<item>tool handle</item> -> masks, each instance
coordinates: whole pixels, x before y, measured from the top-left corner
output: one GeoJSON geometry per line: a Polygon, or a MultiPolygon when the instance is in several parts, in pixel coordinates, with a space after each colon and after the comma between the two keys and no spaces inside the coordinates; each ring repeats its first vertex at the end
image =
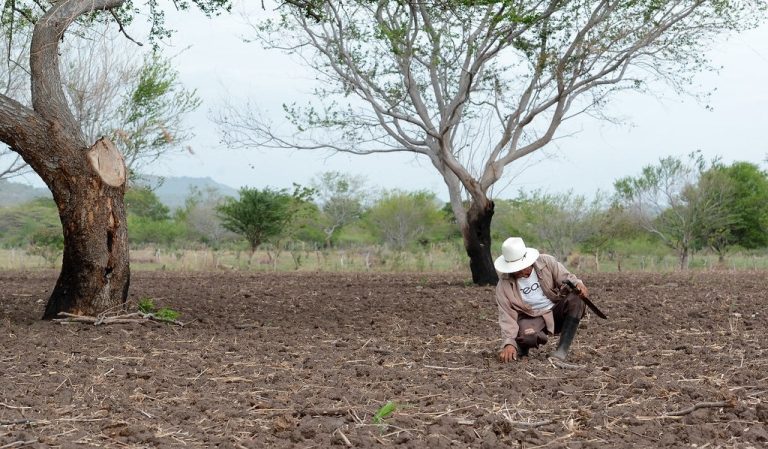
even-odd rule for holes
{"type": "Polygon", "coordinates": [[[578,290],[576,286],[571,280],[567,279],[564,281],[564,285],[565,284],[572,289],[579,291],[578,290]]]}

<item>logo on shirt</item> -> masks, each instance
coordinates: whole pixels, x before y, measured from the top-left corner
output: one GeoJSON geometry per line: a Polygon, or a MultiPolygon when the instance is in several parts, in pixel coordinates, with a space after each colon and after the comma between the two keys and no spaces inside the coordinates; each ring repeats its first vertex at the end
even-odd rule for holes
{"type": "Polygon", "coordinates": [[[523,293],[527,295],[534,291],[538,290],[540,287],[539,283],[537,282],[535,282],[535,283],[528,287],[524,287],[522,290],[523,293]]]}

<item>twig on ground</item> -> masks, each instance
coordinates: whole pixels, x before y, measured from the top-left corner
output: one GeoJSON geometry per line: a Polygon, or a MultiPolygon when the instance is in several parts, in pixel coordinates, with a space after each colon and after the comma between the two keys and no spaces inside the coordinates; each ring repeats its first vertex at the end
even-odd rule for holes
{"type": "Polygon", "coordinates": [[[666,413],[666,416],[681,416],[689,414],[698,409],[703,408],[711,408],[732,407],[734,406],[733,402],[727,401],[720,401],[718,402],[703,402],[695,404],[687,408],[674,412],[670,412],[666,413]]]}
{"type": "Polygon", "coordinates": [[[16,420],[4,421],[0,421],[0,426],[7,426],[20,425],[22,424],[27,425],[31,425],[36,424],[39,422],[38,421],[27,419],[18,419],[16,420]]]}
{"type": "Polygon", "coordinates": [[[0,406],[2,406],[9,409],[29,409],[32,407],[24,406],[12,406],[2,402],[0,402],[0,406]]]}
{"type": "Polygon", "coordinates": [[[509,423],[514,426],[527,427],[533,428],[545,426],[557,422],[553,419],[546,420],[533,422],[516,421],[508,420],[509,423]]]}
{"type": "Polygon", "coordinates": [[[344,408],[330,408],[326,409],[310,408],[306,408],[301,410],[297,410],[293,413],[299,414],[301,416],[344,416],[348,414],[351,410],[344,408]]]}
{"type": "Polygon", "coordinates": [[[429,413],[420,413],[418,414],[431,416],[434,419],[438,419],[441,417],[463,410],[471,408],[477,408],[477,405],[473,404],[468,406],[452,409],[448,408],[447,410],[443,412],[429,413]]]}
{"type": "Polygon", "coordinates": [[[531,446],[527,449],[536,449],[545,447],[557,442],[571,438],[574,434],[573,432],[572,432],[565,435],[555,438],[554,439],[549,441],[544,444],[536,446],[531,446]]]}
{"type": "Polygon", "coordinates": [[[151,322],[172,324],[184,327],[184,323],[174,320],[159,318],[152,314],[148,314],[137,312],[120,315],[108,316],[96,316],[77,315],[64,312],[61,312],[57,315],[61,318],[55,318],[53,321],[64,324],[69,323],[84,323],[96,325],[113,324],[125,324],[151,322]]]}
{"type": "Polygon", "coordinates": [[[549,357],[548,360],[553,366],[563,369],[580,369],[585,368],[585,365],[571,364],[553,357],[549,357]]]}
{"type": "Polygon", "coordinates": [[[668,412],[659,416],[637,416],[634,418],[642,420],[663,419],[678,419],[699,409],[704,408],[711,408],[732,407],[735,405],[733,401],[719,401],[717,402],[701,402],[680,410],[672,412],[668,412]]]}
{"type": "Polygon", "coordinates": [[[401,433],[413,434],[413,432],[424,433],[424,431],[415,428],[411,429],[402,428],[391,424],[387,424],[387,427],[394,429],[396,429],[394,431],[386,434],[382,435],[382,438],[387,438],[394,435],[400,436],[398,435],[401,433]]]}
{"type": "Polygon", "coordinates": [[[449,370],[462,370],[479,371],[479,369],[472,367],[466,366],[468,367],[446,367],[442,366],[426,365],[422,365],[426,368],[434,369],[449,370]]]}
{"type": "Polygon", "coordinates": [[[0,445],[0,449],[4,449],[21,447],[37,443],[37,440],[30,440],[28,441],[17,441],[1,446],[0,445]]]}
{"type": "Polygon", "coordinates": [[[333,433],[337,433],[339,437],[344,443],[347,447],[352,447],[352,443],[350,441],[346,436],[341,430],[342,429],[338,428],[333,433]]]}

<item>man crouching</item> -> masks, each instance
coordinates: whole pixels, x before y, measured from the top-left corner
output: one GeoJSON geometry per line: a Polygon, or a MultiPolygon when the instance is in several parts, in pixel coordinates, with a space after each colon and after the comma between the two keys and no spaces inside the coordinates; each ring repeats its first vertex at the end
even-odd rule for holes
{"type": "Polygon", "coordinates": [[[551,255],[543,254],[533,248],[527,248],[521,238],[511,237],[502,243],[502,255],[495,260],[494,264],[496,269],[500,274],[496,292],[502,338],[502,348],[499,354],[501,362],[506,363],[528,355],[530,349],[546,343],[549,335],[560,334],[557,349],[549,356],[564,361],[574,338],[581,319],[585,312],[585,304],[581,296],[588,297],[588,290],[584,283],[571,273],[551,255]],[[561,288],[567,280],[576,286],[576,291],[561,288]],[[562,291],[569,291],[565,296],[561,296],[562,291]]]}

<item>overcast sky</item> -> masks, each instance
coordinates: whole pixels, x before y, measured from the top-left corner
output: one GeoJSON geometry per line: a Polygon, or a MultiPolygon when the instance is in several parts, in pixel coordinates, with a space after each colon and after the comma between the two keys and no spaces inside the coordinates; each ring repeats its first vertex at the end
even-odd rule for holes
{"type": "MultiPolygon", "coordinates": [[[[570,190],[590,196],[598,189],[609,191],[617,178],[638,173],[641,167],[668,155],[682,155],[699,149],[709,158],[722,155],[724,162],[747,161],[766,167],[768,118],[768,82],[768,25],[758,30],[734,37],[718,46],[710,56],[723,68],[719,74],[698,77],[702,90],[713,91],[708,103],[713,111],[690,97],[680,98],[664,88],[655,97],[630,94],[614,98],[610,109],[630,122],[618,125],[586,118],[568,127],[579,132],[554,142],[542,153],[530,159],[513,163],[507,171],[516,175],[508,187],[494,194],[509,199],[521,188],[560,192],[570,190]]],[[[240,16],[207,19],[198,14],[188,13],[168,15],[170,26],[178,30],[166,54],[180,53],[174,60],[185,86],[198,90],[204,105],[188,119],[196,135],[189,143],[194,152],[167,159],[153,166],[154,175],[208,177],[233,187],[290,187],[293,182],[307,185],[319,172],[335,170],[366,177],[370,187],[432,190],[442,199],[447,199],[447,192],[441,178],[427,160],[404,155],[359,156],[279,150],[231,150],[220,144],[216,126],[209,121],[210,112],[228,96],[237,102],[249,98],[280,118],[281,104],[295,101],[310,93],[313,74],[279,53],[262,51],[256,43],[244,43],[241,38],[249,33],[240,16]]]]}

